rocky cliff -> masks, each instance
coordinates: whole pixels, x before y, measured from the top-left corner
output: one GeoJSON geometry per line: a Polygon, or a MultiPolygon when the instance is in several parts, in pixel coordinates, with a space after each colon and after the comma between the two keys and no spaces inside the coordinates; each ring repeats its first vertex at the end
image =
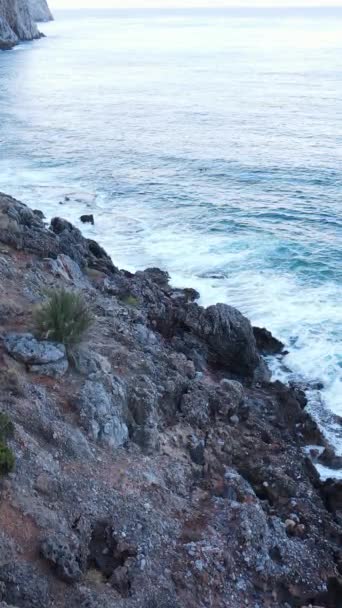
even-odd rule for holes
{"type": "Polygon", "coordinates": [[[36,23],[37,17],[45,16],[45,21],[48,15],[47,11],[48,9],[45,0],[0,0],[0,50],[6,50],[11,48],[17,44],[20,40],[31,40],[39,38],[41,35],[38,30],[36,23]]]}
{"type": "MultiPolygon", "coordinates": [[[[326,444],[305,409],[305,397],[302,392],[271,381],[261,354],[279,352],[282,346],[266,331],[252,328],[248,320],[233,307],[222,304],[205,308],[196,304],[197,293],[190,289],[172,289],[166,273],[156,268],[133,274],[118,269],[98,243],[84,238],[79,230],[63,219],[55,218],[48,227],[40,214],[11,198],[0,193],[0,437],[5,435],[16,462],[11,474],[0,477],[0,608],[297,608],[313,605],[328,608],[341,608],[341,536],[342,510],[341,483],[320,482],[312,462],[320,451],[305,452],[307,444],[326,444]],[[62,287],[82,293],[96,320],[83,341],[67,358],[64,345],[40,339],[34,334],[33,311],[46,296],[46,288],[62,287]]],[[[323,454],[326,464],[332,456],[327,448],[323,454]]]]}
{"type": "Polygon", "coordinates": [[[29,0],[29,5],[32,17],[35,22],[47,22],[53,20],[53,16],[50,10],[48,5],[47,0],[29,0]]]}

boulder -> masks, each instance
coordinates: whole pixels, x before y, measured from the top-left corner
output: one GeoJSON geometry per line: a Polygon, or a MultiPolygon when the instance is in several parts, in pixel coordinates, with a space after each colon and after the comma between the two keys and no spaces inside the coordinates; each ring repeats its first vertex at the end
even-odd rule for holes
{"type": "Polygon", "coordinates": [[[64,345],[46,341],[39,341],[31,333],[18,333],[14,332],[6,335],[3,340],[7,352],[16,360],[29,365],[44,365],[59,362],[66,358],[66,351],[64,345]]]}
{"type": "Polygon", "coordinates": [[[209,356],[212,362],[230,370],[239,375],[252,377],[255,370],[261,361],[257,351],[256,344],[251,325],[248,319],[241,314],[237,309],[225,304],[218,304],[205,309],[194,304],[188,306],[184,319],[184,325],[209,345],[209,356]]]}

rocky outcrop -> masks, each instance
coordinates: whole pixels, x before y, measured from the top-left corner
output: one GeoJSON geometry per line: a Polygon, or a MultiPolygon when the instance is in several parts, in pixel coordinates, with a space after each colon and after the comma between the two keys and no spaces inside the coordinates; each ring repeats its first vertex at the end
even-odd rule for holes
{"type": "MultiPolygon", "coordinates": [[[[270,380],[261,353],[280,355],[281,345],[265,330],[253,330],[248,320],[234,308],[223,304],[205,308],[196,304],[197,293],[190,289],[175,289],[170,285],[167,273],[155,268],[133,274],[117,269],[102,248],[64,220],[56,217],[48,228],[41,217],[16,200],[0,194],[0,426],[9,419],[14,427],[8,442],[16,458],[15,470],[0,482],[0,606],[22,608],[190,608],[300,608],[306,606],[340,608],[342,595],[341,508],[341,483],[336,481],[321,482],[305,448],[309,443],[328,447],[306,410],[302,392],[270,380]],[[69,364],[63,375],[47,377],[44,368],[66,360],[64,347],[33,336],[33,310],[50,288],[80,289],[95,319],[82,345],[69,355],[69,364]]],[[[332,461],[331,453],[326,449],[321,458],[332,461]]]]}
{"type": "Polygon", "coordinates": [[[45,0],[0,0],[0,50],[7,50],[13,47],[20,41],[27,41],[37,39],[41,37],[37,27],[36,22],[31,9],[33,6],[35,13],[41,8],[46,16],[45,0]]]}
{"type": "Polygon", "coordinates": [[[50,10],[48,5],[47,0],[29,0],[29,6],[32,18],[36,23],[43,22],[53,21],[53,16],[50,10]]]}

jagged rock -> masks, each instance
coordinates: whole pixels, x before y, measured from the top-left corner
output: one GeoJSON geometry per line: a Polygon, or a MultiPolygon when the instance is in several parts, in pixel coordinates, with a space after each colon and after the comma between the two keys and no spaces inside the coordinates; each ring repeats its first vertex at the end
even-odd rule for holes
{"type": "Polygon", "coordinates": [[[93,374],[107,375],[111,373],[111,366],[109,360],[104,356],[98,353],[93,351],[89,351],[89,348],[81,345],[73,351],[72,355],[72,359],[76,369],[78,372],[86,376],[90,376],[93,374]]]}
{"type": "Polygon", "coordinates": [[[32,40],[41,37],[30,11],[30,8],[27,0],[0,0],[0,50],[6,50],[11,48],[17,44],[20,40],[32,40]]]}
{"type": "Polygon", "coordinates": [[[39,573],[38,570],[29,564],[20,562],[10,563],[0,566],[0,598],[10,605],[14,605],[20,608],[46,608],[50,606],[49,586],[46,577],[39,573]]]}
{"type": "Polygon", "coordinates": [[[256,340],[257,347],[260,352],[265,355],[273,355],[281,353],[284,351],[284,344],[272,335],[272,333],[265,328],[253,327],[253,333],[256,340]]]}
{"type": "Polygon", "coordinates": [[[210,348],[210,358],[215,362],[241,375],[252,376],[259,362],[259,357],[257,353],[255,340],[253,334],[252,328],[247,318],[234,308],[225,304],[219,304],[203,309],[194,304],[187,309],[184,320],[185,325],[206,342],[210,348]]]}
{"type": "Polygon", "coordinates": [[[143,375],[134,378],[130,387],[128,396],[129,432],[131,439],[141,447],[147,453],[157,449],[158,441],[158,415],[157,411],[158,403],[158,393],[157,389],[149,377],[143,375]]]}
{"type": "Polygon", "coordinates": [[[115,393],[109,394],[101,382],[86,381],[76,402],[82,424],[94,439],[113,448],[116,448],[124,444],[128,438],[128,429],[126,424],[123,419],[122,409],[124,404],[124,392],[119,382],[115,383],[115,393]]]}
{"type": "Polygon", "coordinates": [[[0,193],[0,241],[19,250],[26,250],[47,258],[56,258],[61,254],[68,256],[82,268],[88,266],[109,275],[117,272],[110,258],[102,248],[94,241],[84,238],[79,230],[66,221],[59,218],[54,218],[51,223],[51,229],[47,230],[42,220],[27,207],[11,197],[0,193]]]}
{"type": "Polygon", "coordinates": [[[85,277],[78,264],[67,255],[61,253],[56,259],[52,259],[48,260],[48,265],[52,273],[68,282],[72,283],[79,288],[89,287],[90,285],[89,280],[85,277]]]}

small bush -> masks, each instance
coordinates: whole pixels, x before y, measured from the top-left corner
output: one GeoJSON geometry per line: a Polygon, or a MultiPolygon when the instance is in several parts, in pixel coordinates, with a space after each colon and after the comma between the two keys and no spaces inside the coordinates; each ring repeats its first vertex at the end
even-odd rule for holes
{"type": "Polygon", "coordinates": [[[121,298],[122,303],[123,303],[129,306],[136,307],[140,304],[139,303],[138,299],[134,296],[130,294],[121,298]]]}
{"type": "Polygon", "coordinates": [[[17,371],[13,368],[4,368],[6,367],[0,369],[0,389],[7,392],[10,395],[17,397],[23,396],[24,392],[23,383],[17,371]]]}
{"type": "Polygon", "coordinates": [[[0,442],[3,442],[5,439],[13,437],[14,431],[14,426],[12,422],[8,416],[4,413],[0,411],[0,442]]]}
{"type": "Polygon", "coordinates": [[[67,347],[79,343],[83,335],[90,327],[93,319],[87,306],[81,294],[63,289],[55,290],[49,292],[47,301],[42,304],[35,313],[34,317],[37,330],[40,336],[47,339],[62,343],[67,347]]]}
{"type": "Polygon", "coordinates": [[[7,474],[13,470],[15,463],[15,458],[10,448],[2,441],[0,441],[0,475],[2,476],[7,474]]]}

